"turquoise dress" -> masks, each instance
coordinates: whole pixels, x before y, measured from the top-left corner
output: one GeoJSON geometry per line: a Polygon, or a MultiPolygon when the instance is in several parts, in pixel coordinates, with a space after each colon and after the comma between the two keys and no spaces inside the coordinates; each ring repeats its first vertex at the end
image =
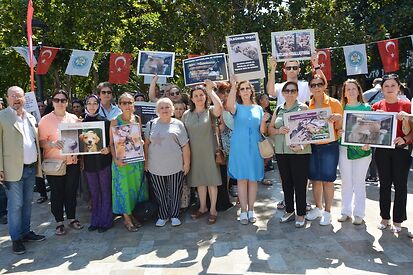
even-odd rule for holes
{"type": "Polygon", "coordinates": [[[258,181],[264,179],[264,162],[259,151],[258,144],[261,140],[260,125],[263,118],[263,109],[258,105],[245,106],[237,103],[236,106],[236,112],[234,115],[234,129],[232,133],[231,140],[228,169],[230,176],[235,179],[241,180],[258,181]]]}

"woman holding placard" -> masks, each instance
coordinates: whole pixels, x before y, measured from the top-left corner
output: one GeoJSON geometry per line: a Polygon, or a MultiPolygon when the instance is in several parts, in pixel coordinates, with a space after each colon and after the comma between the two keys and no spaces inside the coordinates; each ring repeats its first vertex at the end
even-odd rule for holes
{"type": "Polygon", "coordinates": [[[386,229],[390,224],[391,190],[393,184],[395,192],[393,210],[393,224],[392,231],[398,234],[401,230],[401,223],[407,219],[406,214],[407,190],[407,183],[411,160],[411,141],[413,137],[413,123],[409,121],[410,131],[403,133],[402,120],[404,116],[402,114],[410,113],[411,109],[411,103],[406,100],[398,99],[398,95],[400,90],[400,82],[397,74],[392,74],[383,76],[382,87],[384,99],[376,103],[371,107],[375,111],[398,112],[398,117],[396,139],[393,141],[395,145],[395,149],[383,148],[376,148],[375,158],[380,178],[380,214],[382,219],[378,227],[380,229],[386,229]]]}
{"type": "MultiPolygon", "coordinates": [[[[135,232],[142,225],[131,215],[136,203],[146,201],[148,198],[148,191],[146,187],[143,183],[144,167],[144,162],[126,163],[120,158],[120,151],[124,148],[119,146],[116,150],[115,148],[114,135],[113,131],[116,126],[131,124],[139,124],[141,127],[141,122],[140,117],[133,114],[134,108],[134,99],[132,95],[128,93],[124,93],[118,98],[118,103],[123,113],[111,122],[110,141],[111,152],[113,157],[112,168],[112,205],[113,213],[118,214],[122,214],[124,218],[124,225],[129,232],[135,232]]],[[[143,140],[141,140],[141,144],[143,147],[143,140]]]]}
{"type": "Polygon", "coordinates": [[[327,107],[331,109],[331,114],[328,119],[333,125],[335,131],[334,140],[328,143],[311,144],[312,153],[310,157],[309,168],[309,178],[312,184],[313,190],[313,196],[315,201],[316,207],[306,214],[306,219],[311,221],[320,217],[320,225],[327,225],[331,224],[331,208],[333,203],[334,193],[334,182],[336,179],[336,173],[339,157],[338,138],[337,131],[341,129],[343,108],[338,100],[331,97],[326,94],[327,84],[325,78],[315,73],[309,82],[310,90],[314,98],[310,99],[309,109],[325,108],[327,107]],[[323,194],[325,203],[324,212],[322,202],[323,194]]]}
{"type": "MultiPolygon", "coordinates": [[[[366,196],[365,177],[371,161],[371,150],[369,145],[360,146],[350,145],[339,145],[339,166],[342,183],[341,188],[342,203],[341,216],[338,220],[340,222],[345,222],[353,216],[353,224],[358,225],[362,224],[365,213],[365,204],[366,196]]],[[[361,87],[357,80],[353,79],[348,79],[343,84],[341,92],[341,103],[345,110],[358,111],[371,111],[371,107],[364,101],[363,92],[361,87]]]]}
{"type": "Polygon", "coordinates": [[[295,219],[295,225],[298,229],[305,225],[306,205],[306,190],[308,175],[308,168],[311,151],[311,146],[307,145],[286,145],[285,135],[289,134],[289,129],[285,125],[283,115],[286,113],[307,110],[308,106],[298,101],[298,84],[295,82],[286,82],[281,91],[286,103],[279,106],[271,121],[268,131],[270,136],[275,135],[274,139],[275,143],[275,151],[277,159],[277,163],[282,181],[282,185],[286,207],[284,215],[280,220],[281,224],[295,219]],[[296,204],[297,216],[295,218],[294,204],[294,192],[296,204]],[[300,167],[300,172],[297,173],[296,167],[300,167]]]}

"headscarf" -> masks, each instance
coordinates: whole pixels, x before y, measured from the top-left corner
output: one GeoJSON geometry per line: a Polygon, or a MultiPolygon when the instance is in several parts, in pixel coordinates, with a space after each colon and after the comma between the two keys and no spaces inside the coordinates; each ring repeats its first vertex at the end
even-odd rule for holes
{"type": "Polygon", "coordinates": [[[92,95],[87,96],[85,100],[86,105],[85,108],[85,112],[87,116],[92,117],[96,117],[98,115],[101,105],[100,100],[96,95],[92,94],[92,95]],[[93,114],[89,112],[88,108],[87,107],[87,103],[90,98],[93,98],[97,100],[98,106],[96,113],[93,114]]]}

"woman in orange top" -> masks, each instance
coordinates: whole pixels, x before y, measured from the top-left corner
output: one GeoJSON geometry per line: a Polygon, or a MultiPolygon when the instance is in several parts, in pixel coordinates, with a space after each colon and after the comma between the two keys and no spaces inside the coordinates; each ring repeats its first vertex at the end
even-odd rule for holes
{"type": "Polygon", "coordinates": [[[335,140],[329,143],[324,143],[312,144],[312,152],[309,165],[309,178],[311,181],[313,188],[313,194],[316,206],[316,208],[312,209],[306,216],[306,220],[315,220],[321,216],[320,225],[329,225],[331,222],[331,208],[334,196],[334,185],[333,183],[336,179],[336,173],[339,157],[339,151],[337,131],[341,129],[342,125],[342,117],[343,109],[339,101],[326,95],[327,84],[324,78],[316,74],[309,82],[310,90],[313,96],[313,97],[310,101],[309,108],[313,109],[329,107],[331,110],[331,116],[327,119],[334,124],[335,134],[335,140]],[[322,199],[324,194],[325,207],[323,212],[322,199]]]}

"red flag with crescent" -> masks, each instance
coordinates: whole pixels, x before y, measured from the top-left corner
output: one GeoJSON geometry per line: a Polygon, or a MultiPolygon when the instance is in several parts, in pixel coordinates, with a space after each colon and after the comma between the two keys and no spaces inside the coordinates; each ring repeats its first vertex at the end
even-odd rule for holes
{"type": "Polygon", "coordinates": [[[398,40],[394,39],[389,40],[379,41],[378,44],[379,51],[383,66],[384,72],[386,73],[395,72],[399,70],[399,53],[398,40]]]}
{"type": "Polygon", "coordinates": [[[39,52],[38,63],[36,69],[36,74],[39,75],[43,75],[47,74],[51,64],[55,58],[57,53],[59,50],[58,48],[48,47],[42,47],[40,53],[39,52]]]}
{"type": "Polygon", "coordinates": [[[131,61],[132,59],[131,54],[127,53],[111,53],[110,57],[109,76],[109,82],[115,84],[124,84],[128,83],[130,72],[131,61]]]}
{"type": "Polygon", "coordinates": [[[319,49],[315,51],[318,53],[318,62],[320,66],[320,67],[324,74],[327,80],[330,81],[332,80],[331,58],[331,53],[329,49],[319,49]]]}

